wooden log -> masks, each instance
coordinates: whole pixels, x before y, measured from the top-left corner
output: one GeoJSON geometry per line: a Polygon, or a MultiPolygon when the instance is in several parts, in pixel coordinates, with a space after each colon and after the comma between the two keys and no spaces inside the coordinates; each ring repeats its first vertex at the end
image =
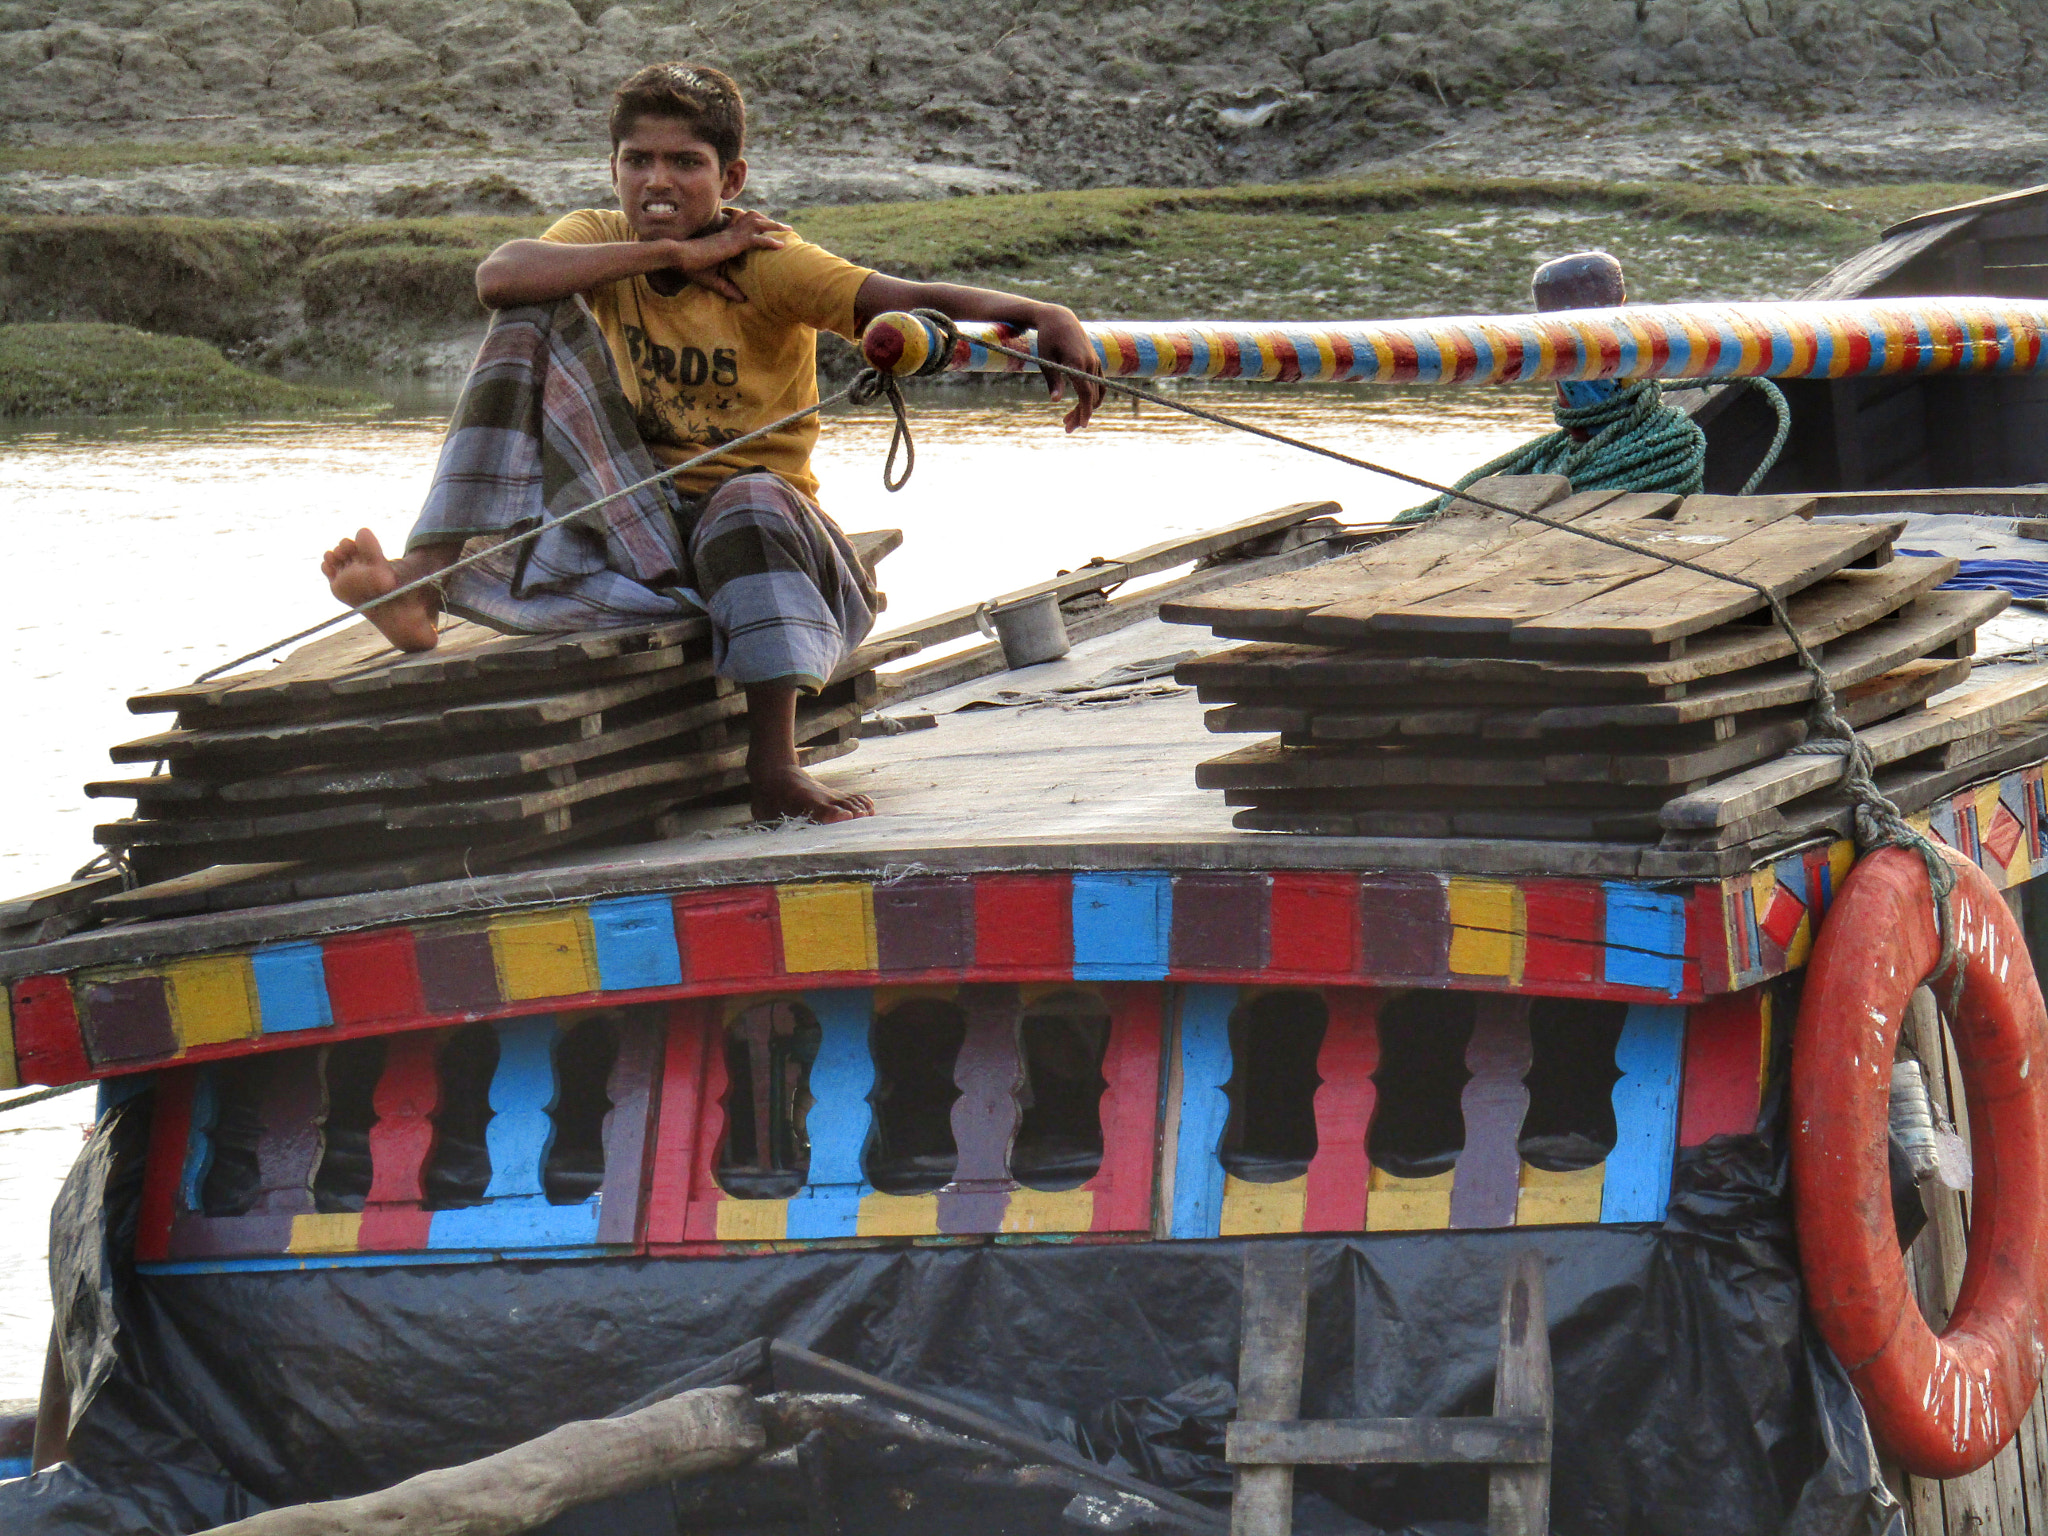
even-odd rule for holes
{"type": "Polygon", "coordinates": [[[1544,1456],[1538,1464],[1497,1466],[1491,1475],[1489,1494],[1489,1536],[1545,1536],[1548,1526],[1550,1484],[1549,1437],[1554,1411],[1545,1286],[1545,1261],[1540,1251],[1526,1250],[1512,1259],[1501,1305],[1500,1342],[1494,1397],[1494,1415],[1500,1419],[1537,1419],[1545,1426],[1544,1456]]]}
{"type": "MultiPolygon", "coordinates": [[[[1295,1420],[1300,1410],[1307,1329],[1307,1251],[1298,1244],[1247,1244],[1243,1269],[1243,1311],[1238,1384],[1238,1414],[1244,1420],[1275,1423],[1295,1420]]],[[[1291,1536],[1294,1471],[1289,1463],[1238,1466],[1231,1508],[1231,1536],[1291,1536]]]]}
{"type": "Polygon", "coordinates": [[[1227,1427],[1227,1460],[1238,1465],[1464,1465],[1535,1464],[1549,1459],[1550,1425],[1538,1419],[1470,1418],[1408,1418],[1274,1422],[1235,1421],[1227,1427]]]}
{"type": "Polygon", "coordinates": [[[382,1536],[401,1530],[408,1536],[518,1536],[580,1505],[742,1463],[766,1449],[766,1437],[753,1396],[742,1386],[722,1386],[686,1392],[621,1418],[573,1422],[504,1452],[458,1467],[424,1473],[385,1490],[355,1498],[276,1509],[214,1529],[208,1536],[382,1536]]]}

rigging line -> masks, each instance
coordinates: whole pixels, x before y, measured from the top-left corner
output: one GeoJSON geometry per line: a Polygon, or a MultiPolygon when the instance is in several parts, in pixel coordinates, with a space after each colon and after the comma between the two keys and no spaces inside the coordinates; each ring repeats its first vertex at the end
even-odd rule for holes
{"type": "MultiPolygon", "coordinates": [[[[869,378],[877,371],[864,368],[852,382],[835,394],[721,444],[704,453],[600,497],[555,518],[551,518],[425,576],[416,579],[322,621],[206,671],[194,681],[201,684],[313,636],[389,602],[445,580],[449,575],[526,543],[555,528],[648,487],[667,480],[845,400],[865,404],[879,387],[869,378]]],[[[899,403],[897,411],[900,432],[907,437],[907,426],[899,403]]],[[[895,460],[892,440],[891,463],[895,460]]]]}
{"type": "MultiPolygon", "coordinates": [[[[1583,525],[1562,522],[1435,483],[1426,478],[1182,402],[1156,392],[1044,358],[986,337],[974,344],[1032,366],[1167,407],[1200,419],[1405,482],[1445,497],[1445,508],[1459,501],[1574,535],[1668,566],[1742,587],[1759,596],[1792,647],[1796,660],[1812,681],[1811,739],[1792,750],[1804,754],[1835,754],[1844,758],[1840,784],[1854,801],[1857,841],[1867,848],[1892,844],[1918,853],[1927,866],[1942,951],[1932,976],[1951,973],[1951,1012],[1960,989],[1959,940],[1949,902],[1956,875],[1932,842],[1906,821],[1905,816],[1875,782],[1873,754],[1838,711],[1835,693],[1820,664],[1798,632],[1778,594],[1759,582],[1646,547],[1583,525]]],[[[941,359],[951,359],[962,337],[951,320],[934,311],[918,310],[915,315],[934,324],[941,342],[931,350],[941,359]]],[[[1789,414],[1780,421],[1780,436],[1789,424],[1789,414]]]]}

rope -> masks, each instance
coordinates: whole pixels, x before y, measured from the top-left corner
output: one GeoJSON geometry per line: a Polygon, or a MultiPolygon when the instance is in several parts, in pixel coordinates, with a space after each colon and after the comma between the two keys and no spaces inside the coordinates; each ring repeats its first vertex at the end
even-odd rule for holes
{"type": "MultiPolygon", "coordinates": [[[[1583,406],[1568,405],[1560,396],[1552,407],[1557,429],[1496,457],[1454,482],[1459,492],[1491,475],[1563,474],[1575,491],[1610,489],[1691,495],[1703,489],[1706,435],[1689,414],[1663,403],[1664,382],[1645,380],[1621,386],[1610,396],[1583,406]]],[[[1777,421],[1771,446],[1737,495],[1749,495],[1776,463],[1789,433],[1790,413],[1782,392],[1770,379],[1747,379],[1732,382],[1762,389],[1777,421]]],[[[1444,511],[1449,498],[1441,497],[1399,514],[1396,525],[1420,521],[1444,511]]]]}
{"type": "MultiPolygon", "coordinates": [[[[1901,811],[1875,783],[1871,753],[1839,711],[1835,695],[1817,658],[1800,636],[1778,594],[1757,581],[1639,545],[1591,527],[1566,523],[1469,494],[1467,482],[1451,489],[1414,474],[1315,444],[1114,379],[1087,372],[981,337],[976,343],[988,350],[1095,386],[1159,404],[1175,411],[1435,492],[1440,504],[1462,503],[1572,534],[1664,565],[1743,587],[1759,597],[1792,646],[1796,662],[1810,677],[1813,701],[1809,714],[1809,740],[1792,750],[1805,754],[1839,755],[1845,760],[1841,784],[1855,802],[1855,837],[1865,852],[1886,845],[1916,850],[1927,864],[1942,949],[1934,976],[1953,969],[1951,1013],[1961,984],[1957,937],[1949,898],[1954,886],[1954,873],[1931,840],[1910,825],[1901,811]]],[[[1789,412],[1774,385],[1770,391],[1779,424],[1769,455],[1745,487],[1745,493],[1761,480],[1781,449],[1789,429],[1789,412]]],[[[941,344],[933,351],[949,358],[961,339],[951,320],[920,311],[938,330],[941,344]]]]}
{"type": "Polygon", "coordinates": [[[96,1080],[85,1080],[78,1082],[49,1088],[0,1100],[0,1113],[70,1094],[96,1085],[96,1080]]]}

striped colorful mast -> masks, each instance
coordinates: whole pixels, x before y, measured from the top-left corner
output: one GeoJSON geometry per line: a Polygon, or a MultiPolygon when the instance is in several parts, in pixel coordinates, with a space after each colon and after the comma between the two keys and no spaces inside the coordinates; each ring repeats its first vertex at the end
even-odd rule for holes
{"type": "MultiPolygon", "coordinates": [[[[1642,305],[1518,315],[1284,325],[1224,322],[1092,322],[1086,326],[1106,374],[1113,377],[1420,384],[1491,384],[1603,379],[1826,378],[1910,373],[2043,371],[2048,303],[2009,298],[1945,297],[1900,300],[1642,305]]],[[[871,322],[862,345],[870,363],[898,376],[927,372],[1016,373],[1031,366],[989,350],[988,341],[1029,350],[1036,338],[984,323],[963,323],[951,356],[938,368],[928,366],[942,338],[928,321],[892,312],[871,322]]]]}

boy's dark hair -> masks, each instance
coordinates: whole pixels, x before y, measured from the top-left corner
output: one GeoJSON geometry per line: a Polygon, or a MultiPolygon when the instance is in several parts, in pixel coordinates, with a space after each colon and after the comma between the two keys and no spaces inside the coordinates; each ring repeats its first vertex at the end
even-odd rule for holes
{"type": "Polygon", "coordinates": [[[638,119],[651,116],[683,121],[717,153],[721,169],[744,153],[745,106],[738,84],[716,68],[682,62],[668,62],[646,66],[629,77],[615,90],[609,123],[613,152],[638,119]]]}

